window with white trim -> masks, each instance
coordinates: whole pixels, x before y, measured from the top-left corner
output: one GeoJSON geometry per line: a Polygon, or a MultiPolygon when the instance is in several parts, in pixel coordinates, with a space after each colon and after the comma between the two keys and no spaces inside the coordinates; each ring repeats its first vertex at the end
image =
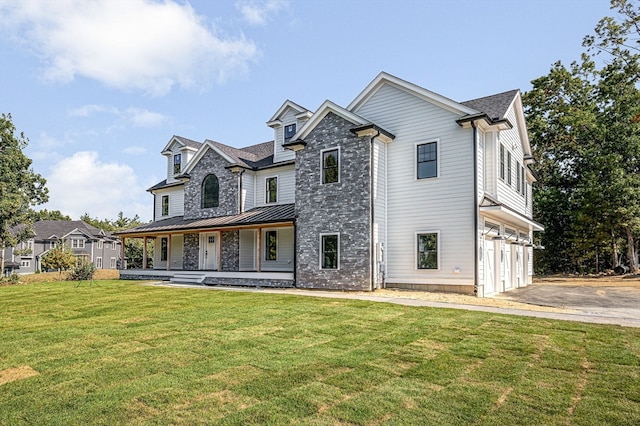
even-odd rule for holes
{"type": "Polygon", "coordinates": [[[330,183],[339,182],[340,169],[339,158],[339,148],[334,148],[330,149],[321,151],[322,184],[326,184],[330,183]]]}
{"type": "Polygon", "coordinates": [[[179,175],[181,171],[181,154],[175,154],[173,158],[173,174],[175,175],[179,175]]]}
{"type": "Polygon", "coordinates": [[[112,244],[112,250],[117,250],[118,246],[117,248],[117,243],[114,241],[112,244]]]}
{"type": "Polygon", "coordinates": [[[270,230],[265,232],[265,261],[277,261],[277,230],[270,230]]]}
{"type": "Polygon", "coordinates": [[[508,149],[507,152],[507,182],[510,186],[512,183],[512,157],[511,153],[508,149]]]}
{"type": "Polygon", "coordinates": [[[85,240],[83,239],[71,239],[71,247],[74,248],[84,248],[85,246],[85,240]]]}
{"type": "Polygon", "coordinates": [[[432,269],[434,270],[439,269],[439,232],[420,232],[416,234],[417,242],[417,269],[432,269]]]}
{"type": "Polygon", "coordinates": [[[29,268],[30,266],[30,262],[32,261],[28,260],[21,260],[21,262],[20,266],[23,267],[29,268]]]}
{"type": "Polygon", "coordinates": [[[266,198],[265,202],[268,203],[276,203],[277,201],[277,177],[269,177],[265,179],[266,185],[266,198]]]}
{"type": "Polygon", "coordinates": [[[168,255],[168,238],[166,237],[162,237],[161,240],[160,259],[162,261],[167,261],[168,255]]]}
{"type": "Polygon", "coordinates": [[[437,141],[430,142],[416,145],[416,178],[421,179],[437,177],[438,173],[438,162],[437,141]]]}
{"type": "Polygon", "coordinates": [[[117,265],[117,261],[115,257],[111,257],[110,260],[110,267],[111,269],[115,269],[117,265]]]}
{"type": "Polygon", "coordinates": [[[97,249],[103,249],[103,242],[102,240],[98,240],[97,243],[97,249]]]}
{"type": "Polygon", "coordinates": [[[333,269],[335,270],[339,269],[339,243],[340,239],[338,233],[333,233],[329,234],[320,234],[320,251],[321,255],[320,264],[321,269],[333,269]]]}
{"type": "Polygon", "coordinates": [[[287,142],[293,137],[296,132],[296,123],[284,126],[284,141],[287,142]]]}
{"type": "Polygon", "coordinates": [[[163,195],[162,198],[162,204],[161,209],[162,207],[161,215],[164,216],[168,216],[169,214],[169,195],[163,195]]]}
{"type": "Polygon", "coordinates": [[[95,265],[96,269],[101,269],[103,268],[103,264],[102,257],[96,257],[95,265]]]}

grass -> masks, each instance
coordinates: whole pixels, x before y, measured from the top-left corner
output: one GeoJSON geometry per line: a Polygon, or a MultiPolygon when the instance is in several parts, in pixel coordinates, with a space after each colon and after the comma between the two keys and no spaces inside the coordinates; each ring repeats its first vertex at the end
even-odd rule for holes
{"type": "Polygon", "coordinates": [[[557,321],[456,310],[408,307],[379,303],[266,294],[152,287],[117,281],[98,281],[98,287],[65,282],[0,287],[0,425],[40,424],[55,425],[115,424],[266,424],[361,425],[396,424],[561,425],[640,424],[640,329],[557,321]]]}

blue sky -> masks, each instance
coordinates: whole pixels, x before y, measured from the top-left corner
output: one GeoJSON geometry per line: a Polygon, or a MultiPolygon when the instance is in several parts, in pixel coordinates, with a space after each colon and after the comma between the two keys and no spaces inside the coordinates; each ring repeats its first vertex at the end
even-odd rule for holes
{"type": "Polygon", "coordinates": [[[532,80],[546,74],[557,59],[567,64],[580,57],[582,37],[591,33],[599,19],[612,13],[606,0],[294,1],[117,0],[75,1],[0,0],[0,112],[12,114],[14,125],[31,140],[25,152],[33,161],[34,170],[47,178],[51,202],[38,207],[61,211],[75,219],[86,212],[93,217],[114,219],[120,210],[128,217],[138,214],[144,221],[152,219],[152,197],[145,189],[165,178],[165,158],[159,153],[174,133],[200,142],[209,138],[238,148],[271,140],[274,134],[265,123],[287,98],[313,111],[327,98],[344,107],[382,70],[460,102],[516,88],[529,91],[532,80]]]}

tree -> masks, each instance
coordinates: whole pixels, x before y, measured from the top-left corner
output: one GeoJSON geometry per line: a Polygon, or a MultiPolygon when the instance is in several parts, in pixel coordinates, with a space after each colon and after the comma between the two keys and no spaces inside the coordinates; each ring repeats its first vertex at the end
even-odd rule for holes
{"type": "MultiPolygon", "coordinates": [[[[29,215],[31,211],[30,206],[34,206],[48,201],[48,191],[45,186],[46,180],[40,175],[34,172],[31,167],[32,161],[21,152],[28,145],[28,140],[23,133],[16,135],[16,129],[12,121],[11,115],[2,113],[0,117],[0,254],[7,247],[11,247],[32,237],[33,232],[29,215]]],[[[4,258],[0,258],[0,271],[4,271],[4,258]]]]}
{"type": "Polygon", "coordinates": [[[537,260],[545,272],[598,271],[603,266],[612,268],[618,266],[623,255],[620,248],[626,244],[626,259],[633,272],[638,272],[637,247],[640,231],[640,89],[640,22],[638,9],[628,0],[611,0],[611,7],[619,12],[620,20],[604,17],[595,28],[595,35],[585,37],[583,44],[587,49],[579,62],[574,62],[568,69],[559,62],[552,67],[550,73],[533,81],[533,89],[523,96],[534,152],[539,157],[534,169],[540,177],[538,190],[535,194],[535,215],[547,228],[542,240],[548,250],[537,260]],[[605,63],[598,68],[595,61],[603,58],[605,63]]]}
{"type": "MultiPolygon", "coordinates": [[[[86,211],[79,219],[85,222],[100,229],[107,231],[114,231],[127,229],[139,226],[144,224],[136,214],[133,218],[124,217],[123,212],[119,212],[116,220],[92,218],[86,211]]],[[[143,241],[140,239],[128,239],[124,251],[124,256],[128,261],[128,266],[132,268],[141,268],[143,263],[143,241]]],[[[147,241],[147,253],[153,254],[153,242],[147,241]]]]}
{"type": "Polygon", "coordinates": [[[59,240],[55,248],[52,249],[45,253],[41,260],[42,267],[47,270],[51,269],[58,270],[60,279],[62,279],[62,271],[73,268],[77,264],[77,260],[72,251],[64,240],[59,240]]]}
{"type": "Polygon", "coordinates": [[[33,222],[45,220],[57,220],[70,221],[73,219],[69,216],[64,214],[58,210],[47,211],[47,209],[43,209],[38,211],[32,210],[29,215],[29,221],[33,222]]]}

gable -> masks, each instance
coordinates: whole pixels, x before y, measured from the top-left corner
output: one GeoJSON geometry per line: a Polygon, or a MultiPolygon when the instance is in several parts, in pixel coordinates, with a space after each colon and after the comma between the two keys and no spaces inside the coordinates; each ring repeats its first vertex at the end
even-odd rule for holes
{"type": "Polygon", "coordinates": [[[291,115],[298,119],[307,119],[311,116],[311,112],[305,108],[287,99],[271,118],[267,122],[267,126],[273,127],[281,124],[286,115],[291,115]]]}
{"type": "Polygon", "coordinates": [[[295,134],[292,140],[303,139],[330,113],[332,113],[356,125],[361,125],[368,124],[368,121],[354,113],[343,108],[332,102],[333,101],[326,100],[313,115],[311,119],[295,134]]]}
{"type": "Polygon", "coordinates": [[[436,93],[386,73],[382,72],[348,105],[347,110],[358,113],[375,94],[385,86],[390,86],[410,94],[422,100],[439,106],[440,107],[460,115],[478,113],[475,110],[436,93]]]}
{"type": "Polygon", "coordinates": [[[212,151],[216,153],[220,157],[230,165],[236,164],[236,161],[229,155],[224,152],[218,147],[216,147],[212,141],[207,140],[201,147],[187,166],[184,171],[185,175],[186,174],[190,173],[202,159],[207,152],[212,151]]]}

